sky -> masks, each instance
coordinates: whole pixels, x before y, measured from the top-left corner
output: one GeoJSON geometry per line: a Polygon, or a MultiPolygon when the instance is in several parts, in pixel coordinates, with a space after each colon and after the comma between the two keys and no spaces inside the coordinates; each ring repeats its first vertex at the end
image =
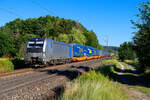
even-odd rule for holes
{"type": "Polygon", "coordinates": [[[105,45],[107,45],[107,40],[109,46],[118,46],[122,43],[126,41],[132,41],[132,37],[134,36],[133,32],[137,31],[131,27],[133,27],[133,26],[130,21],[131,20],[136,20],[136,19],[135,15],[139,13],[136,7],[141,3],[148,0],[0,0],[0,26],[4,26],[7,23],[14,20],[14,19],[19,18],[23,19],[32,18],[49,15],[54,16],[58,16],[61,18],[71,19],[79,22],[85,27],[89,30],[93,30],[96,34],[98,38],[100,44],[105,45]]]}

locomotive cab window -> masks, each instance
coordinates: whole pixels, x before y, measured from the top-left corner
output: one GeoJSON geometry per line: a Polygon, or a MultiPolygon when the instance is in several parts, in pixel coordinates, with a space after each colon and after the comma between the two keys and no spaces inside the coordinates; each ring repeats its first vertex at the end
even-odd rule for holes
{"type": "Polygon", "coordinates": [[[27,52],[33,52],[38,53],[43,52],[43,50],[44,40],[40,40],[35,38],[36,39],[29,40],[27,47],[27,52]]]}

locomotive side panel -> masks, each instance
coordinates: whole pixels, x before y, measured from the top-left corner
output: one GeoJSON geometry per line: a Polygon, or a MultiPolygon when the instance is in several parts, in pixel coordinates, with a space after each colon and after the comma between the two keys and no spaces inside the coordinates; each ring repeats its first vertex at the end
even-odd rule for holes
{"type": "Polygon", "coordinates": [[[52,40],[48,39],[46,39],[45,46],[44,48],[43,46],[43,56],[47,57],[46,58],[46,62],[49,63],[52,58],[52,51],[53,53],[52,44],[52,40]]]}
{"type": "Polygon", "coordinates": [[[53,51],[52,54],[53,59],[61,59],[62,58],[63,59],[70,58],[70,57],[69,53],[70,55],[69,49],[70,51],[69,45],[61,44],[63,43],[53,41],[52,46],[53,51]]]}

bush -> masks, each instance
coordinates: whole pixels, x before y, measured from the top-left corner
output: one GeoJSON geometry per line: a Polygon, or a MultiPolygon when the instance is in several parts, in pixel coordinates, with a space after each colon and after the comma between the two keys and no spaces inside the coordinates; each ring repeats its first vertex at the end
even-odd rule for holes
{"type": "Polygon", "coordinates": [[[119,49],[118,50],[118,55],[120,60],[123,61],[126,59],[135,60],[136,58],[136,54],[133,48],[133,43],[129,42],[125,42],[121,44],[119,49]]]}
{"type": "Polygon", "coordinates": [[[0,59],[0,72],[5,72],[9,71],[14,70],[14,66],[12,62],[10,60],[6,59],[0,59]]]}

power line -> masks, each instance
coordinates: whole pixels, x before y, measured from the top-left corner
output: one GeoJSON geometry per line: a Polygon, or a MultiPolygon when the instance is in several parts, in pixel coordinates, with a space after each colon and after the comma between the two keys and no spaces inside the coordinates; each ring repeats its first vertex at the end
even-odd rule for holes
{"type": "Polygon", "coordinates": [[[101,34],[101,40],[105,42],[106,44],[106,52],[108,52],[109,41],[109,37],[110,36],[101,34]],[[105,40],[104,38],[105,36],[105,40]]]}
{"type": "Polygon", "coordinates": [[[1,10],[8,13],[17,17],[21,17],[19,18],[23,17],[21,16],[20,15],[16,13],[11,10],[10,10],[3,8],[0,7],[0,11],[1,10]]]}
{"type": "Polygon", "coordinates": [[[54,14],[55,16],[56,14],[52,11],[51,11],[47,8],[42,6],[40,3],[36,2],[34,1],[36,0],[31,0],[32,3],[38,6],[42,9],[46,11],[54,14]]]}
{"type": "Polygon", "coordinates": [[[107,46],[108,44],[108,35],[101,34],[100,37],[102,41],[106,43],[107,46]]]}

